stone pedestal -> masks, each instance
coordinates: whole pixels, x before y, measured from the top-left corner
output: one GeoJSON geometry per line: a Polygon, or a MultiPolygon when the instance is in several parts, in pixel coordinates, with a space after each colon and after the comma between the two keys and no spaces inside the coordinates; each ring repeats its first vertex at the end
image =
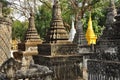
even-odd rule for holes
{"type": "Polygon", "coordinates": [[[77,45],[69,41],[68,40],[68,35],[63,24],[63,22],[61,14],[60,5],[58,0],[55,0],[53,7],[53,15],[51,23],[50,28],[47,33],[47,35],[44,43],[43,43],[39,45],[38,46],[38,50],[39,54],[33,57],[36,64],[44,65],[49,66],[49,67],[54,73],[54,79],[52,80],[76,80],[77,78],[77,77],[81,76],[80,68],[79,63],[82,62],[82,56],[77,55],[76,53],[77,49],[77,45]]]}
{"type": "Polygon", "coordinates": [[[18,43],[18,50],[27,51],[37,51],[37,45],[42,43],[40,42],[27,42],[25,43],[18,43]]]}
{"type": "Polygon", "coordinates": [[[82,76],[82,72],[80,68],[81,67],[83,66],[79,64],[82,63],[82,56],[78,55],[69,55],[55,56],[47,56],[43,55],[45,56],[41,55],[36,55],[38,56],[34,56],[33,58],[36,64],[44,65],[49,67],[54,73],[53,76],[53,80],[76,80],[77,78],[82,76]]]}
{"type": "Polygon", "coordinates": [[[72,55],[76,54],[76,50],[77,48],[76,44],[71,44],[73,43],[69,44],[52,44],[46,43],[44,44],[40,44],[38,47],[39,56],[40,55],[51,55],[49,56],[63,55],[63,56],[66,55],[72,55]]]}
{"type": "Polygon", "coordinates": [[[42,43],[42,40],[40,38],[40,36],[39,36],[35,27],[34,20],[34,14],[32,13],[30,13],[29,24],[29,25],[24,38],[25,40],[22,42],[18,44],[18,49],[24,51],[37,51],[37,45],[42,43]]]}

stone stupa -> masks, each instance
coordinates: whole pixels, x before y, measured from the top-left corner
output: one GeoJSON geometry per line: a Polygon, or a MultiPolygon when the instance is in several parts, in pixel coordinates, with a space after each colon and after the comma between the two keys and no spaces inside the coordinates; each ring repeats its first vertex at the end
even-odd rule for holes
{"type": "Polygon", "coordinates": [[[31,54],[31,51],[36,51],[37,53],[37,45],[42,43],[42,40],[40,38],[40,36],[39,36],[35,27],[34,18],[34,14],[32,13],[30,13],[29,23],[28,28],[25,35],[24,40],[24,41],[18,44],[18,50],[25,51],[29,51],[31,54]]]}
{"type": "Polygon", "coordinates": [[[42,42],[44,43],[38,46],[39,54],[40,55],[48,55],[52,56],[59,55],[66,55],[75,54],[75,51],[74,53],[76,46],[76,45],[69,41],[68,42],[69,36],[66,30],[65,29],[62,18],[61,13],[61,11],[59,1],[55,1],[53,7],[52,16],[51,25],[50,23],[50,28],[47,33],[45,40],[45,42],[42,42]]]}
{"type": "Polygon", "coordinates": [[[52,15],[52,20],[50,25],[50,29],[48,30],[47,35],[45,40],[46,41],[39,45],[38,44],[38,48],[39,54],[34,56],[33,57],[34,61],[36,64],[45,65],[51,68],[54,72],[54,74],[53,79],[56,80],[76,80],[77,77],[78,79],[78,75],[76,75],[80,73],[75,73],[76,70],[79,70],[78,65],[79,67],[78,62],[82,61],[82,57],[81,55],[77,55],[76,53],[77,45],[69,41],[68,42],[69,37],[67,32],[64,27],[62,18],[61,13],[60,5],[59,0],[54,0],[53,10],[52,15]],[[78,68],[75,68],[76,67],[78,68]]]}
{"type": "Polygon", "coordinates": [[[90,47],[88,46],[87,41],[85,37],[85,33],[83,31],[83,25],[81,21],[80,22],[80,18],[79,17],[78,25],[76,29],[76,33],[74,38],[73,43],[77,44],[77,53],[81,54],[88,53],[90,51],[90,47]]]}

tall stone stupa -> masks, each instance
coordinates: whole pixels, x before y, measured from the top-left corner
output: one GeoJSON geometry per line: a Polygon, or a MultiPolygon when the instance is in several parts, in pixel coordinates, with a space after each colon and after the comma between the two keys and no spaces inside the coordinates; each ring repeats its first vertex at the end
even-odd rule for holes
{"type": "Polygon", "coordinates": [[[63,24],[63,22],[61,14],[60,4],[59,0],[54,0],[54,4],[52,10],[52,19],[50,25],[50,27],[47,33],[46,39],[44,40],[46,41],[39,45],[38,44],[38,48],[39,54],[34,56],[33,57],[34,61],[36,64],[45,65],[49,67],[54,71],[54,75],[53,79],[56,80],[76,80],[78,77],[77,73],[74,72],[77,70],[79,70],[78,65],[75,65],[76,64],[80,61],[81,61],[82,57],[81,55],[77,55],[76,53],[77,45],[73,43],[68,40],[69,38],[69,36],[63,24]],[[74,66],[78,67],[76,68],[74,68],[74,66]],[[66,74],[67,73],[69,74],[66,74]]]}

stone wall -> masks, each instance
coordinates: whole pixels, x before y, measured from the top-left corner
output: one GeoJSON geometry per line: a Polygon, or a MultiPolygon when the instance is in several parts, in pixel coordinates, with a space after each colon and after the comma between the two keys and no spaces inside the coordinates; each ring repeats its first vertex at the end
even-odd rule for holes
{"type": "Polygon", "coordinates": [[[52,69],[53,73],[53,79],[51,80],[82,80],[77,78],[81,78],[82,76],[82,65],[79,63],[82,63],[82,60],[83,56],[81,55],[70,55],[56,56],[46,56],[36,55],[38,56],[33,56],[33,57],[35,64],[44,65],[49,67],[51,71],[52,69]]]}
{"type": "Polygon", "coordinates": [[[11,24],[10,20],[6,18],[0,17],[0,66],[3,62],[4,61],[8,58],[10,57],[10,53],[11,45],[10,41],[11,39],[11,24]]]}

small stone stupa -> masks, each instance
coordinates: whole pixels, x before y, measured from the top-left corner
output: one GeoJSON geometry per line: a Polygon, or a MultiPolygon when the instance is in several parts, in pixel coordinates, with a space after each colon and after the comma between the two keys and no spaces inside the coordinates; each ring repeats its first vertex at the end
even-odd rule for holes
{"type": "Polygon", "coordinates": [[[30,15],[29,22],[29,26],[27,31],[25,35],[25,42],[29,44],[29,43],[33,45],[38,44],[39,44],[43,41],[39,38],[41,37],[39,36],[35,27],[34,18],[34,14],[32,12],[30,15]]]}
{"type": "Polygon", "coordinates": [[[40,38],[40,36],[39,36],[35,27],[34,18],[34,14],[32,13],[30,13],[29,24],[28,28],[26,32],[24,42],[18,44],[18,49],[24,51],[37,51],[37,45],[42,43],[42,40],[40,38]]]}
{"type": "Polygon", "coordinates": [[[90,52],[89,51],[89,49],[86,38],[85,37],[85,33],[83,31],[83,25],[81,21],[80,22],[80,18],[78,22],[78,27],[76,29],[76,33],[74,38],[73,43],[77,44],[77,52],[81,54],[86,53],[90,52]]]}
{"type": "Polygon", "coordinates": [[[34,63],[32,56],[35,55],[36,55],[38,54],[38,50],[37,45],[42,43],[42,40],[40,38],[40,36],[39,36],[35,27],[34,19],[34,15],[32,11],[30,14],[28,29],[27,30],[24,38],[25,38],[23,42],[19,43],[18,44],[18,52],[15,54],[14,52],[14,55],[16,55],[16,57],[21,57],[18,55],[22,54],[22,55],[21,59],[22,57],[21,61],[23,66],[21,69],[24,71],[26,71],[29,67],[31,63],[34,63]]]}
{"type": "Polygon", "coordinates": [[[72,54],[76,53],[74,51],[76,47],[76,45],[69,41],[68,42],[69,37],[67,31],[65,29],[62,18],[61,13],[61,11],[59,1],[56,0],[54,3],[53,8],[52,16],[52,20],[50,25],[50,29],[48,30],[46,38],[44,43],[43,44],[38,46],[39,54],[40,55],[52,55],[50,56],[61,55],[72,54]]]}

